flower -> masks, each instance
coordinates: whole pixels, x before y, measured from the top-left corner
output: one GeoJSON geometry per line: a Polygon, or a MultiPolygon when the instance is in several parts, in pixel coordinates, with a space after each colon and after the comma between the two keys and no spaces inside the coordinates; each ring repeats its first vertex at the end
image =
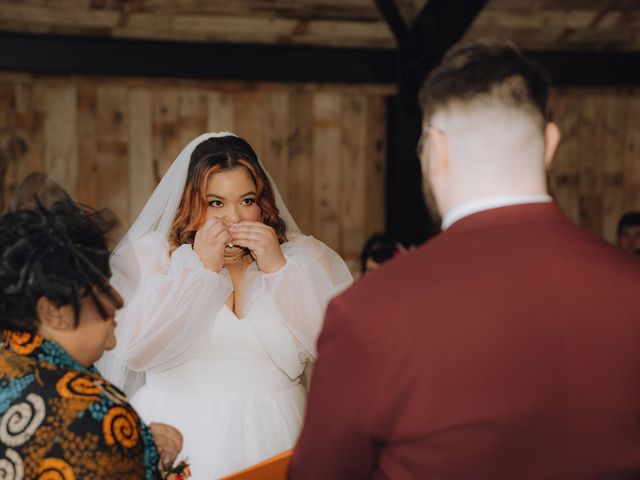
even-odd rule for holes
{"type": "Polygon", "coordinates": [[[192,476],[189,464],[184,460],[177,462],[179,463],[166,472],[165,476],[165,480],[186,480],[192,476]]]}

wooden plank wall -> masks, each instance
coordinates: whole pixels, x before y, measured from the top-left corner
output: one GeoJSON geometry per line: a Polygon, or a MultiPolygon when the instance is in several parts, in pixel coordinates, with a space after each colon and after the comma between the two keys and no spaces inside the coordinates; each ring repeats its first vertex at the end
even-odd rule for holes
{"type": "MultiPolygon", "coordinates": [[[[127,226],[131,222],[179,151],[190,139],[205,131],[231,130],[248,139],[271,172],[301,229],[325,241],[345,257],[355,272],[361,246],[371,233],[384,229],[385,127],[385,96],[393,92],[387,87],[368,86],[255,84],[111,78],[47,77],[0,73],[0,207],[3,211],[16,184],[30,171],[43,171],[62,184],[77,200],[95,206],[112,208],[127,226]]],[[[623,212],[640,209],[640,97],[638,88],[562,88],[553,90],[551,107],[564,136],[549,176],[552,192],[565,212],[578,224],[613,243],[618,219],[623,212]]]]}
{"type": "Polygon", "coordinates": [[[632,210],[640,211],[640,99],[640,88],[577,88],[556,88],[552,94],[551,104],[554,118],[562,132],[562,140],[549,176],[552,192],[562,208],[576,223],[611,242],[615,242],[617,222],[624,212],[632,210]]]}
{"type": "Polygon", "coordinates": [[[0,202],[3,211],[16,185],[30,171],[45,171],[79,201],[97,207],[111,207],[127,227],[137,214],[163,174],[186,143],[204,131],[233,130],[251,143],[272,175],[300,228],[322,240],[340,253],[355,273],[361,248],[369,235],[384,229],[385,127],[385,98],[394,88],[377,86],[255,84],[112,78],[56,77],[0,73],[0,202]]]}

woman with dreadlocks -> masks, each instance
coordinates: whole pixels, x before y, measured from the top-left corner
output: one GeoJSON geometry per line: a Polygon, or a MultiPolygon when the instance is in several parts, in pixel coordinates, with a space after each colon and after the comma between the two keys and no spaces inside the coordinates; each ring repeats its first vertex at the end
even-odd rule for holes
{"type": "Polygon", "coordinates": [[[92,364],[106,351],[115,347],[114,312],[123,305],[120,296],[110,285],[109,255],[104,234],[113,224],[96,213],[81,209],[67,197],[56,201],[48,208],[38,199],[31,208],[20,208],[0,217],[0,478],[19,479],[51,478],[70,479],[161,479],[159,451],[172,462],[182,445],[178,433],[174,445],[167,443],[173,429],[166,425],[145,426],[121,392],[102,377],[92,364]]]}

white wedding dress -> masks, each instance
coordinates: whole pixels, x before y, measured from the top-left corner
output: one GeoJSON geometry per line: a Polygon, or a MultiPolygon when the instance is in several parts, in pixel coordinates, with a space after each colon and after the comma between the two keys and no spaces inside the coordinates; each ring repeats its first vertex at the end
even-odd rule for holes
{"type": "Polygon", "coordinates": [[[352,284],[352,277],[344,261],[325,244],[300,232],[271,180],[280,216],[285,222],[288,241],[280,246],[287,263],[278,271],[270,274],[261,273],[254,262],[245,270],[243,288],[243,319],[238,319],[225,303],[234,290],[228,271],[213,272],[205,267],[188,243],[170,253],[167,238],[184,190],[191,153],[204,140],[233,135],[223,132],[203,134],[191,141],[178,156],[111,257],[112,283],[125,299],[125,307],[116,314],[117,347],[98,362],[98,367],[105,377],[125,391],[144,421],[166,423],[178,428],[184,436],[184,447],[178,458],[188,457],[194,480],[210,480],[246,467],[294,446],[301,427],[307,395],[300,378],[316,357],[316,341],[322,327],[326,307],[331,298],[352,284]]]}
{"type": "Polygon", "coordinates": [[[147,422],[163,422],[174,426],[182,432],[184,439],[183,455],[187,456],[195,479],[214,479],[258,462],[292,447],[298,437],[304,414],[306,391],[298,380],[292,381],[273,361],[245,320],[239,320],[226,305],[218,312],[206,349],[185,363],[165,371],[147,374],[146,383],[133,397],[132,404],[147,422]]]}
{"type": "MultiPolygon", "coordinates": [[[[144,373],[144,384],[136,390],[130,401],[145,422],[160,422],[174,426],[183,433],[184,445],[179,458],[188,458],[194,480],[211,480],[249,466],[294,446],[301,428],[306,400],[306,390],[301,384],[301,376],[316,354],[315,342],[321,328],[325,305],[339,289],[320,263],[328,247],[311,237],[300,236],[280,246],[287,262],[278,272],[267,274],[260,272],[254,261],[244,273],[244,319],[238,319],[225,303],[234,290],[227,270],[216,273],[206,268],[189,245],[183,245],[169,255],[167,242],[152,232],[137,242],[133,250],[138,264],[145,262],[148,251],[158,252],[163,244],[166,253],[158,257],[141,282],[137,293],[116,316],[116,320],[124,319],[124,325],[117,326],[118,344],[113,353],[130,369],[144,373]]],[[[346,287],[351,279],[345,270],[341,284],[346,287]]]]}

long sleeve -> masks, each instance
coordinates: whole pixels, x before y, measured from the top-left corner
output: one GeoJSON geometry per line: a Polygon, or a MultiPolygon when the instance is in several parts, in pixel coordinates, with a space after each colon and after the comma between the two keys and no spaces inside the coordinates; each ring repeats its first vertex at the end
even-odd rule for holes
{"type": "Polygon", "coordinates": [[[336,480],[354,480],[370,478],[376,463],[376,449],[373,433],[373,420],[376,416],[371,400],[378,395],[375,372],[375,356],[372,346],[365,339],[363,333],[351,317],[346,306],[338,298],[329,305],[324,329],[319,340],[319,355],[311,385],[304,428],[295,449],[290,475],[293,480],[329,479],[336,480]]]}
{"type": "MultiPolygon", "coordinates": [[[[232,292],[232,286],[227,272],[216,273],[206,268],[189,245],[182,245],[153,269],[147,268],[140,280],[139,286],[130,302],[118,315],[118,345],[115,354],[123,359],[128,368],[139,371],[170,368],[185,361],[199,351],[204,345],[213,325],[213,321],[217,313],[232,292]]],[[[149,252],[139,249],[138,256],[143,258],[149,252]]]]}
{"type": "Polygon", "coordinates": [[[246,302],[247,321],[276,363],[293,379],[300,375],[307,360],[314,361],[317,355],[316,346],[317,338],[322,327],[327,304],[334,296],[351,283],[351,277],[344,262],[323,244],[311,237],[304,237],[296,241],[283,244],[282,249],[287,263],[279,271],[271,274],[262,274],[253,264],[247,271],[247,285],[251,285],[246,302]],[[321,255],[314,255],[314,249],[326,249],[321,255]],[[328,259],[327,252],[335,256],[328,259]]]}

